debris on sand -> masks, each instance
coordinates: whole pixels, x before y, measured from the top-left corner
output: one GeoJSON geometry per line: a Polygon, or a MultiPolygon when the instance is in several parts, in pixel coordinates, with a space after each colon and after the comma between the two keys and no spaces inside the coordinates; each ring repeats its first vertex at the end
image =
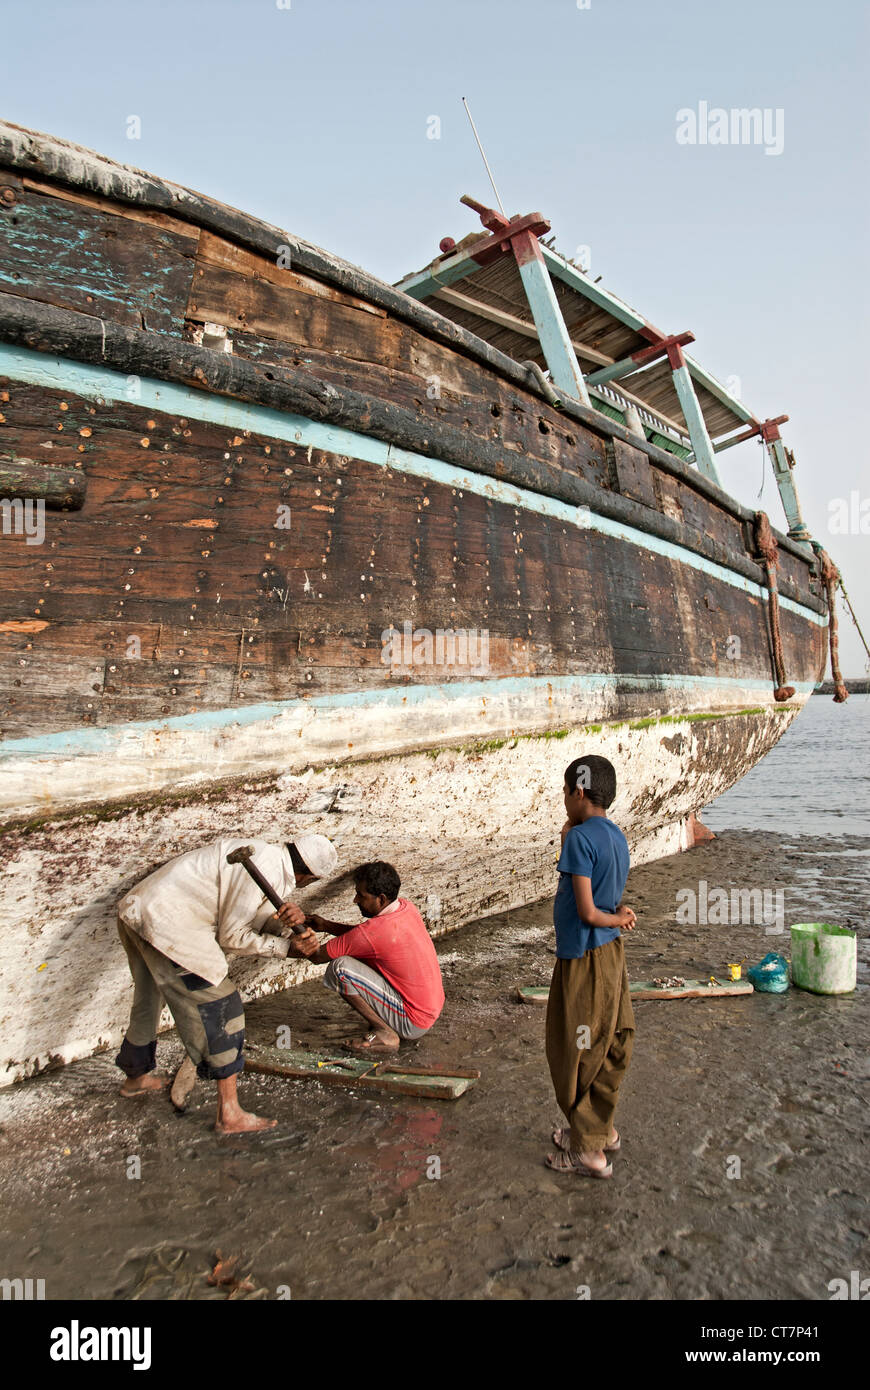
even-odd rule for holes
{"type": "Polygon", "coordinates": [[[207,1284],[228,1289],[231,1300],[238,1294],[256,1292],[257,1286],[250,1276],[250,1260],[245,1260],[242,1255],[223,1257],[221,1250],[216,1250],[216,1262],[212,1271],[207,1277],[207,1284]]]}
{"type": "Polygon", "coordinates": [[[141,1267],[129,1290],[119,1296],[131,1301],[152,1300],[179,1301],[263,1299],[270,1297],[268,1289],[259,1287],[250,1274],[251,1260],[239,1254],[225,1258],[218,1249],[211,1260],[184,1247],[164,1243],[139,1256],[141,1267]]]}

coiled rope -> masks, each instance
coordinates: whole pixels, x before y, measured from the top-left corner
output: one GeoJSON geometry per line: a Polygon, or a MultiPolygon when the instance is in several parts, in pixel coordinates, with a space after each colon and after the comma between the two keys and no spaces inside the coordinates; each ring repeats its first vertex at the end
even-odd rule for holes
{"type": "Polygon", "coordinates": [[[778,702],[785,702],[793,698],[796,692],[794,687],[787,685],[779,617],[779,599],[776,572],[778,561],[778,548],[766,512],[757,511],[754,520],[754,535],[757,560],[761,563],[765,570],[769,592],[769,613],[770,631],[775,673],[774,699],[778,702]]]}
{"type": "Polygon", "coordinates": [[[819,542],[813,541],[811,543],[819,561],[820,577],[826,592],[829,615],[829,634],[831,673],[835,688],[833,699],[835,703],[844,703],[848,698],[848,693],[840,670],[838,656],[838,622],[836,610],[836,588],[842,585],[841,574],[819,542]]]}

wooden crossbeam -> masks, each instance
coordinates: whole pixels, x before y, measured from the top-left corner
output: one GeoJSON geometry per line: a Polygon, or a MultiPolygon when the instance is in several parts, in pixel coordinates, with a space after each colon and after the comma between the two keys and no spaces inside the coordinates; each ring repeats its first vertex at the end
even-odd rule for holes
{"type": "MultiPolygon", "coordinates": [[[[441,288],[435,297],[435,302],[439,299],[500,326],[538,341],[538,333],[535,325],[507,312],[451,289],[441,288]]],[[[612,358],[572,338],[571,342],[577,354],[593,362],[597,362],[605,366],[613,362],[612,358]]]]}
{"type": "Polygon", "coordinates": [[[28,458],[13,459],[7,455],[0,455],[0,497],[7,499],[30,499],[42,501],[48,510],[73,511],[81,509],[84,504],[87,487],[87,476],[83,471],[46,465],[28,458]]]}

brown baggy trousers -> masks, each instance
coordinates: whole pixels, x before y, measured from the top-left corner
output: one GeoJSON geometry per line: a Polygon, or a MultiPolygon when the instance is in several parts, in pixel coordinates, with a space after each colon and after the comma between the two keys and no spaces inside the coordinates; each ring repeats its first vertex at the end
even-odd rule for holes
{"type": "Polygon", "coordinates": [[[631,1058],[635,1026],[622,940],[615,939],[575,959],[558,959],[553,973],[546,1016],[546,1054],[558,1103],[570,1125],[572,1150],[587,1152],[601,1150],[610,1138],[619,1089],[631,1058]]]}

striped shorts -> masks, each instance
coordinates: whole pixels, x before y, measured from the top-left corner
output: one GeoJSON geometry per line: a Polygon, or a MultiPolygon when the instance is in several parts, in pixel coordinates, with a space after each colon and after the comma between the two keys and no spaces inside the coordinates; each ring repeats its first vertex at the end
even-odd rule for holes
{"type": "Polygon", "coordinates": [[[405,1040],[414,1040],[424,1035],[429,1030],[411,1023],[404,999],[394,987],[375,969],[351,956],[340,956],[331,961],[323,978],[324,985],[346,998],[352,996],[360,997],[378,1016],[389,1027],[405,1040]]]}

